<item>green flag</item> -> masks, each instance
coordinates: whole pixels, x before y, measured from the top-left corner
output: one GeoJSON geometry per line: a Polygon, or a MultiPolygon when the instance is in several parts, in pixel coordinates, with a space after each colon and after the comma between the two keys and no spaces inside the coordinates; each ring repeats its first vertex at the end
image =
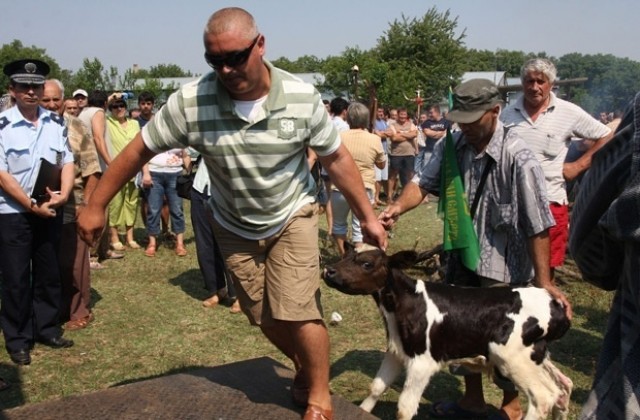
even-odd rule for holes
{"type": "Polygon", "coordinates": [[[438,204],[438,213],[444,223],[443,247],[446,252],[458,248],[463,265],[472,271],[476,270],[480,257],[479,245],[478,240],[469,211],[467,200],[457,162],[454,142],[450,130],[447,130],[440,180],[440,198],[438,204]]]}

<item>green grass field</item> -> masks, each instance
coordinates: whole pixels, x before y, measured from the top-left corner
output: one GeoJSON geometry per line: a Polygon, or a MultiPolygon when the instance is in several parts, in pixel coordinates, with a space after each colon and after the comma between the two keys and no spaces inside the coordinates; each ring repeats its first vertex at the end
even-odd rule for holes
{"type": "MultiPolygon", "coordinates": [[[[145,257],[142,250],[128,250],[125,259],[107,261],[107,269],[93,272],[92,292],[95,320],[87,329],[65,333],[77,343],[68,350],[55,350],[37,345],[32,354],[32,365],[16,369],[4,351],[0,359],[0,375],[12,383],[11,389],[0,393],[1,409],[95,391],[121,384],[197,368],[213,366],[263,356],[269,356],[289,366],[289,362],[279,354],[243,316],[230,314],[228,308],[222,306],[205,310],[200,302],[207,297],[197,265],[192,231],[188,231],[185,237],[189,255],[183,258],[176,257],[171,248],[160,247],[155,258],[145,257]]],[[[329,328],[331,339],[331,390],[358,405],[368,394],[369,385],[382,359],[386,347],[384,328],[372,298],[348,296],[323,286],[323,303],[326,321],[334,310],[342,315],[343,321],[329,328]]],[[[572,397],[571,418],[576,418],[590,388],[612,295],[601,291],[582,281],[569,261],[560,277],[567,283],[563,287],[573,305],[575,314],[572,328],[565,337],[551,346],[552,357],[560,369],[574,381],[575,388],[572,397]]],[[[389,252],[405,249],[426,250],[435,245],[441,236],[441,223],[435,215],[435,204],[426,204],[403,216],[393,231],[389,252]]],[[[425,418],[428,404],[433,401],[458,397],[462,390],[460,379],[442,372],[434,377],[424,394],[419,416],[425,418]]],[[[404,378],[400,378],[374,409],[374,414],[384,419],[395,418],[395,405],[404,378]]],[[[325,217],[321,216],[320,243],[324,264],[337,259],[331,241],[327,239],[325,217]]],[[[499,389],[487,381],[485,393],[490,404],[499,405],[499,389]]],[[[141,241],[145,235],[143,228],[136,228],[136,238],[141,241]]],[[[424,277],[419,268],[410,273],[424,277]]],[[[184,207],[188,215],[188,202],[184,207]]]]}

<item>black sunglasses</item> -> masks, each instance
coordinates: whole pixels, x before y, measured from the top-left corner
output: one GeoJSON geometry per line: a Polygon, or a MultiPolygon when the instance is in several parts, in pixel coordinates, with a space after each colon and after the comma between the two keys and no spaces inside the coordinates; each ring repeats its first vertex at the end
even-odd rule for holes
{"type": "Polygon", "coordinates": [[[122,109],[126,108],[126,106],[121,104],[117,104],[119,105],[114,105],[110,106],[110,109],[113,110],[118,109],[122,109]]]}
{"type": "Polygon", "coordinates": [[[260,37],[260,33],[253,41],[250,46],[243,50],[229,53],[222,55],[213,55],[205,52],[204,56],[206,61],[212,68],[217,69],[221,68],[224,66],[231,68],[237,67],[245,63],[248,59],[250,54],[260,37]]]}

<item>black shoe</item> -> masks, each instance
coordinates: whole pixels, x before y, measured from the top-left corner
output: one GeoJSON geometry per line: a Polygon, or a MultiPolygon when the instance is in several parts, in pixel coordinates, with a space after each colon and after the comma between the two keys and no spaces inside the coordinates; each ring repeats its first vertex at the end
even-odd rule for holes
{"type": "Polygon", "coordinates": [[[11,353],[11,351],[9,354],[11,361],[18,365],[28,365],[32,362],[31,361],[30,353],[28,349],[23,349],[16,352],[11,353]]]}
{"type": "Polygon", "coordinates": [[[66,339],[62,335],[55,337],[46,339],[42,339],[38,340],[38,342],[49,347],[56,348],[66,348],[71,347],[75,344],[72,340],[66,339]]]}

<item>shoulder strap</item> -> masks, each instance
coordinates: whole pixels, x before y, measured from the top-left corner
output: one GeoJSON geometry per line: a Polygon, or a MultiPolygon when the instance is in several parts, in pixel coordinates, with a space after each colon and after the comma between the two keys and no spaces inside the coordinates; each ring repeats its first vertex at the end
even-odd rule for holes
{"type": "MultiPolygon", "coordinates": [[[[470,215],[473,220],[481,196],[489,173],[495,161],[490,157],[489,157],[482,174],[481,178],[475,193],[473,202],[470,209],[470,215]]],[[[503,141],[505,139],[510,128],[511,127],[503,126],[504,131],[503,136],[503,141]]]]}
{"type": "Polygon", "coordinates": [[[473,202],[470,209],[470,215],[473,220],[479,201],[480,197],[484,188],[485,183],[489,173],[493,165],[494,161],[492,158],[488,157],[488,160],[485,166],[479,183],[475,193],[473,202]]]}

